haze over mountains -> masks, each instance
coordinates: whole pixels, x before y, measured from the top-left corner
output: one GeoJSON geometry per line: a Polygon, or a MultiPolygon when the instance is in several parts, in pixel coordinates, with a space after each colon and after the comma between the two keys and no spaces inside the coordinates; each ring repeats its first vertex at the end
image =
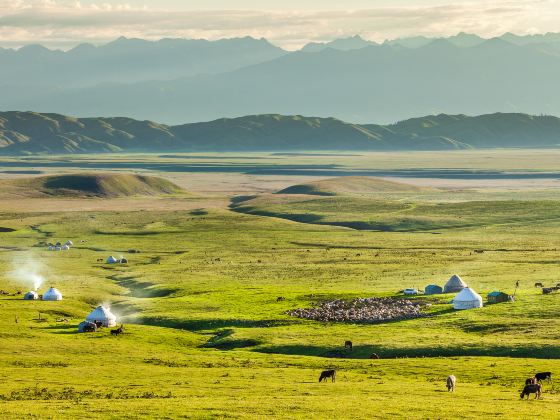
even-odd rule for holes
{"type": "Polygon", "coordinates": [[[389,41],[380,45],[357,37],[307,45],[301,51],[287,52],[262,39],[244,38],[215,41],[167,39],[156,42],[122,38],[99,48],[86,43],[66,52],[49,50],[39,46],[28,46],[18,50],[0,50],[0,110],[29,110],[86,116],[123,116],[175,124],[266,113],[290,115],[298,114],[337,118],[356,123],[376,121],[386,124],[412,117],[439,113],[475,115],[498,112],[560,115],[560,34],[521,36],[509,34],[488,41],[475,35],[462,33],[444,40],[419,37],[389,41]]]}
{"type": "Polygon", "coordinates": [[[397,150],[446,150],[480,148],[543,148],[560,146],[560,118],[546,116],[532,116],[524,114],[497,114],[468,117],[464,115],[438,115],[406,120],[392,125],[358,125],[331,118],[272,115],[259,115],[230,119],[221,119],[209,122],[170,126],[149,121],[140,121],[127,118],[76,118],[55,114],[43,114],[27,112],[0,112],[0,155],[16,155],[54,153],[169,152],[267,151],[348,150],[376,151],[397,150]]]}

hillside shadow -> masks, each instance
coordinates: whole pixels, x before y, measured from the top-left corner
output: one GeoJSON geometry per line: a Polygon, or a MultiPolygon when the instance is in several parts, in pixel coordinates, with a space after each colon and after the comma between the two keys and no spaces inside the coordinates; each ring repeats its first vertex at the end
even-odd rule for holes
{"type": "Polygon", "coordinates": [[[383,359],[411,358],[456,357],[502,357],[548,359],[560,359],[560,345],[536,346],[518,346],[514,348],[503,346],[473,347],[459,346],[436,347],[428,348],[419,347],[397,348],[380,345],[365,346],[355,345],[352,351],[346,350],[341,346],[335,346],[284,345],[282,346],[268,346],[255,349],[254,351],[263,353],[274,354],[312,356],[330,358],[369,359],[373,352],[383,359]]]}
{"type": "Polygon", "coordinates": [[[168,328],[180,329],[195,332],[200,332],[202,331],[211,332],[222,329],[243,328],[266,328],[290,325],[296,322],[280,320],[250,320],[228,319],[212,319],[208,320],[204,319],[176,320],[154,317],[139,317],[135,323],[168,328]]]}

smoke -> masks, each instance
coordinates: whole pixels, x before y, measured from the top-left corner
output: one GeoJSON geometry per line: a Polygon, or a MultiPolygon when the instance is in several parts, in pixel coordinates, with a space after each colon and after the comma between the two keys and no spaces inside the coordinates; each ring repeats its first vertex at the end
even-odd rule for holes
{"type": "Polygon", "coordinates": [[[44,275],[47,269],[41,261],[31,254],[26,254],[28,255],[20,256],[12,261],[12,268],[8,275],[11,279],[22,286],[24,286],[36,291],[45,283],[45,279],[44,275]]]}

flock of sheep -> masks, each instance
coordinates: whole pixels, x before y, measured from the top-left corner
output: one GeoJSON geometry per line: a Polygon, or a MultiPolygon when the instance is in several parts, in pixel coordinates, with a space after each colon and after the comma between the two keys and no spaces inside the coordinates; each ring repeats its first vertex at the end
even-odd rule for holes
{"type": "Polygon", "coordinates": [[[326,322],[349,322],[374,323],[402,319],[407,319],[418,318],[424,316],[422,312],[422,303],[407,299],[379,298],[358,298],[350,301],[336,300],[322,303],[320,306],[311,308],[303,308],[286,311],[288,315],[295,317],[312,320],[326,322]]]}

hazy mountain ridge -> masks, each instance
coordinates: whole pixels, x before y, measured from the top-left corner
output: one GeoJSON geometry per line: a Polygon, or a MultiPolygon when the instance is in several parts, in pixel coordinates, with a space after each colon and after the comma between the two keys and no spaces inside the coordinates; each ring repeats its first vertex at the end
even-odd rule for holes
{"type": "Polygon", "coordinates": [[[480,148],[503,148],[514,147],[535,148],[560,147],[560,118],[548,116],[532,116],[524,114],[496,114],[473,117],[462,115],[436,115],[406,120],[392,125],[360,125],[348,123],[332,118],[272,115],[257,115],[231,119],[222,119],[208,122],[170,126],[148,121],[140,121],[127,118],[76,118],[55,114],[44,114],[29,112],[2,112],[0,116],[0,155],[40,154],[45,153],[83,153],[197,151],[268,151],[347,150],[379,151],[386,150],[446,150],[480,148]]]}
{"type": "Polygon", "coordinates": [[[344,51],[329,48],[315,53],[297,52],[284,54],[277,58],[224,73],[181,78],[174,80],[156,80],[134,83],[108,84],[86,87],[70,87],[52,86],[47,88],[5,89],[0,97],[0,109],[26,109],[84,116],[100,116],[121,115],[137,119],[150,119],[172,124],[267,113],[289,115],[315,115],[321,117],[334,117],[347,121],[363,123],[375,120],[386,124],[413,116],[443,113],[476,115],[501,112],[560,115],[560,84],[556,83],[560,70],[560,52],[539,44],[518,46],[501,39],[492,39],[471,47],[457,47],[450,40],[440,39],[420,48],[407,48],[397,45],[375,45],[344,51]]]}

